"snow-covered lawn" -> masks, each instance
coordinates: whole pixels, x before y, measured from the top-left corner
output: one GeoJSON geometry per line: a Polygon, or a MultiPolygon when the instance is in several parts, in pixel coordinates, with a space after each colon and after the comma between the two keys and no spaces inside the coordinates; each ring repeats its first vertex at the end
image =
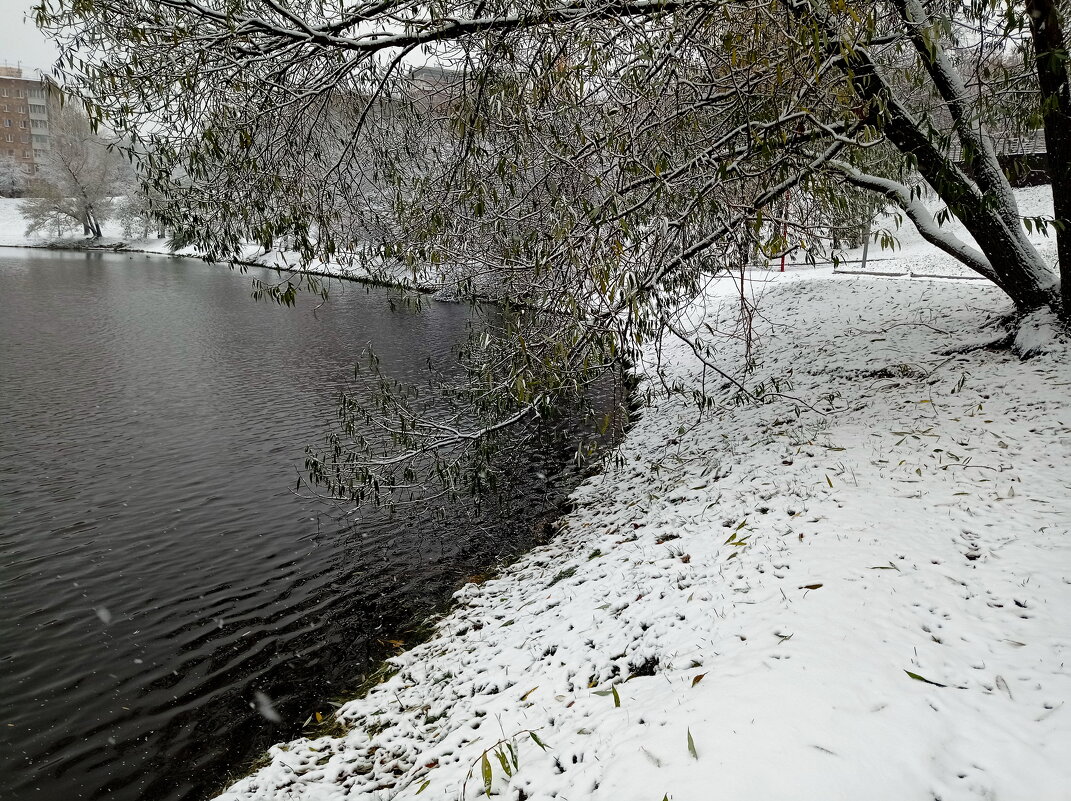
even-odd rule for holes
{"type": "MultiPolygon", "coordinates": [[[[921,277],[945,277],[978,279],[977,275],[947,254],[927,243],[905,216],[899,226],[893,215],[885,215],[875,222],[874,231],[885,230],[890,232],[896,240],[895,249],[887,250],[873,244],[869,249],[865,272],[873,274],[885,273],[921,277]]],[[[1020,214],[1027,218],[1051,218],[1053,213],[1051,187],[1045,185],[1014,190],[1020,214]]],[[[1052,229],[1040,230],[1031,224],[1028,235],[1045,260],[1056,268],[1056,245],[1052,229]]],[[[953,218],[942,225],[943,230],[974,246],[974,240],[959,221],[953,218]]],[[[841,254],[846,261],[841,270],[860,272],[862,249],[854,249],[841,254]]],[[[944,209],[944,204],[934,198],[926,203],[937,214],[944,209]]]]}
{"type": "MultiPolygon", "coordinates": [[[[999,336],[991,321],[1009,307],[998,291],[982,283],[834,277],[827,270],[776,276],[750,286],[761,295],[755,371],[744,380],[751,393],[780,392],[763,403],[743,402],[733,385],[714,390],[719,405],[700,416],[686,395],[661,400],[643,413],[604,473],[580,487],[558,538],[492,581],[464,587],[432,640],[396,657],[397,675],[339,711],[349,734],[276,746],[269,766],[233,786],[222,799],[473,799],[485,792],[506,799],[648,801],[726,798],[736,801],[1071,799],[1071,353],[1042,316],[1029,322],[1019,344],[1043,350],[1024,362],[1007,349],[952,352],[999,336]]],[[[682,347],[667,351],[669,377],[694,386],[702,377],[697,363],[682,347]]],[[[730,327],[737,311],[727,281],[712,294],[706,320],[730,327]]],[[[740,345],[725,343],[718,359],[735,372],[740,345]]]]}

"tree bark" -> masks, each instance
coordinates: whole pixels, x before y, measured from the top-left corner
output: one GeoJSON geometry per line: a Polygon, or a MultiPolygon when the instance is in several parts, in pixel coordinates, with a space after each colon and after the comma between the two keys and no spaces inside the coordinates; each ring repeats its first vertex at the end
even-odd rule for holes
{"type": "Polygon", "coordinates": [[[1059,14],[1053,0],[1027,0],[1026,6],[1035,53],[1042,107],[1044,133],[1056,224],[1056,235],[1061,283],[1061,315],[1066,319],[1071,316],[1071,95],[1069,91],[1067,66],[1068,54],[1059,14]]]}
{"type": "Polygon", "coordinates": [[[91,209],[87,209],[84,213],[85,214],[83,224],[85,234],[92,234],[94,239],[99,239],[103,236],[99,222],[91,209]]]}

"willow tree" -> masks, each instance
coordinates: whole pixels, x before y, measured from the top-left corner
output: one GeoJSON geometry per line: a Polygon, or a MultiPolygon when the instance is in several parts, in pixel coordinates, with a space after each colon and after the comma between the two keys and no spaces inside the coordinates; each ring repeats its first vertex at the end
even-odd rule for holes
{"type": "Polygon", "coordinates": [[[27,222],[28,231],[62,230],[73,224],[81,225],[84,235],[100,238],[102,234],[101,226],[112,216],[114,198],[122,195],[132,186],[131,172],[125,159],[112,148],[115,143],[93,131],[89,120],[79,107],[57,105],[51,112],[49,149],[37,159],[39,170],[28,183],[29,195],[20,205],[20,210],[27,222]]]}
{"type": "MultiPolygon", "coordinates": [[[[307,259],[446,266],[461,292],[496,290],[554,318],[552,324],[506,329],[478,342],[468,399],[484,412],[482,425],[433,422],[403,402],[392,405],[394,450],[341,440],[310,468],[334,490],[353,493],[395,479],[427,450],[479,448],[492,433],[549,413],[560,398],[578,394],[609,365],[667,333],[683,337],[703,356],[713,345],[681,322],[680,311],[703,290],[704,282],[757,246],[775,252],[790,246],[780,216],[786,193],[803,194],[831,212],[859,206],[854,191],[897,205],[925,238],[999,286],[1023,312],[1046,306],[1062,312],[1059,277],[1030,243],[986,126],[996,121],[969,93],[958,67],[980,42],[993,52],[1030,50],[1040,79],[1021,96],[1022,115],[1058,138],[1071,128],[1052,123],[1067,107],[1066,59],[1057,6],[1034,4],[1027,10],[983,0],[925,6],[918,0],[532,0],[433,0],[41,0],[37,21],[61,43],[65,83],[96,114],[137,144],[141,172],[169,228],[214,257],[228,257],[250,238],[269,246],[285,236],[307,259]],[[940,226],[919,199],[923,184],[933,188],[975,240],[961,242],[940,226]]],[[[1055,163],[1056,229],[1064,251],[1067,169],[1055,163]]],[[[829,220],[816,220],[818,240],[829,220]]]]}

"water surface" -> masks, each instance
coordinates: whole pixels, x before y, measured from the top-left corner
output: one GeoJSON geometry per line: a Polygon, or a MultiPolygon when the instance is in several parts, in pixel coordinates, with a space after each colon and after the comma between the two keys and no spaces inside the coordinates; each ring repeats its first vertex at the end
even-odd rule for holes
{"type": "MultiPolygon", "coordinates": [[[[463,579],[529,547],[540,532],[533,524],[548,489],[533,479],[516,514],[474,520],[463,506],[449,510],[446,519],[393,519],[375,512],[340,521],[337,508],[293,492],[309,445],[332,426],[339,390],[353,387],[353,364],[371,342],[392,377],[424,381],[428,365],[448,367],[472,313],[465,306],[433,303],[423,312],[389,309],[386,291],[336,282],[327,305],[303,296],[292,310],[250,300],[250,277],[196,261],[139,256],[0,250],[0,549],[0,799],[27,799],[197,799],[219,789],[222,778],[270,743],[299,733],[301,725],[392,649],[403,631],[438,606],[463,579]]],[[[556,472],[560,455],[535,453],[528,473],[556,472]]]]}

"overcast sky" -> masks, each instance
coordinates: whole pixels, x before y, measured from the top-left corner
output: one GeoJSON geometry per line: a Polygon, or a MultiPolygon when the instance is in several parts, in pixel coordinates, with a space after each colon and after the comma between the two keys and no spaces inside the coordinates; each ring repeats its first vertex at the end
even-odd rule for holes
{"type": "Polygon", "coordinates": [[[57,56],[56,49],[37,29],[27,17],[29,9],[33,4],[33,0],[0,0],[0,64],[11,66],[20,65],[25,68],[50,70],[57,56]]]}

